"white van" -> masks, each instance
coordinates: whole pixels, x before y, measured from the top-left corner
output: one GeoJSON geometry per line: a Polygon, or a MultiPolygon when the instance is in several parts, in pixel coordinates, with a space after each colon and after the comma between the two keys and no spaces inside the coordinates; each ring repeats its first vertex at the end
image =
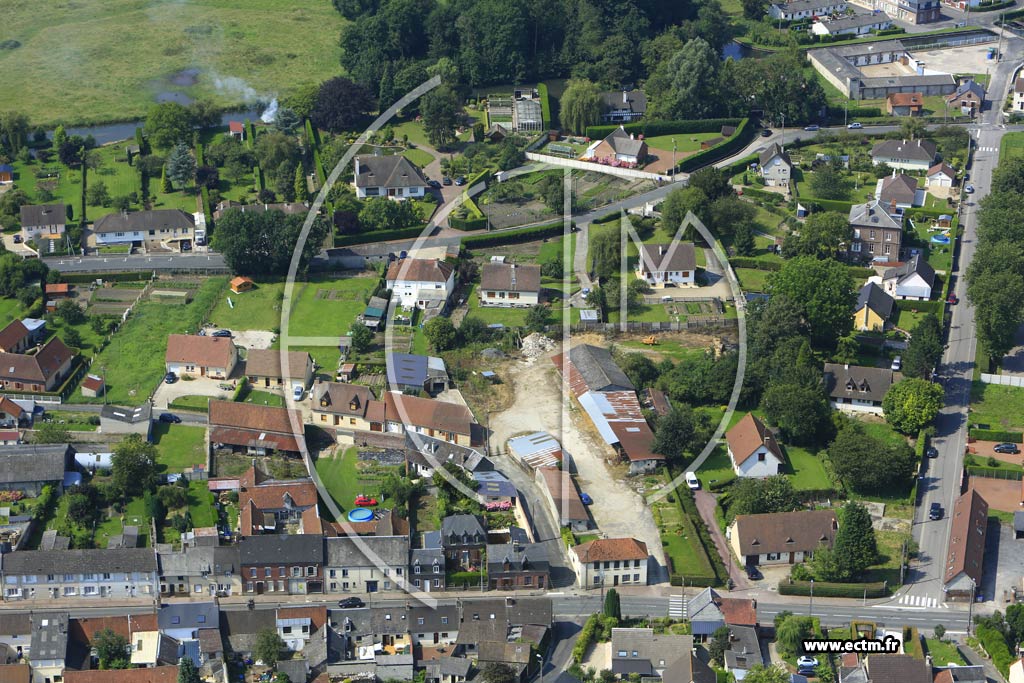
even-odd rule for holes
{"type": "Polygon", "coordinates": [[[701,485],[699,480],[694,472],[690,471],[685,473],[685,480],[688,487],[692,490],[699,490],[701,485]]]}

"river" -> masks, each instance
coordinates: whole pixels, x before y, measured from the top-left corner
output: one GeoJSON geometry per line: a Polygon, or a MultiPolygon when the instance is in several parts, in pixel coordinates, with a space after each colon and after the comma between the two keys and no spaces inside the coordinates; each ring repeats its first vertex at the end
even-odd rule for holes
{"type": "MultiPolygon", "coordinates": [[[[145,121],[137,120],[138,121],[78,127],[67,127],[66,131],[68,135],[92,136],[98,145],[102,145],[123,140],[134,138],[136,128],[142,126],[145,121]]],[[[261,110],[256,108],[224,113],[221,118],[220,125],[225,126],[232,120],[259,120],[261,110]]],[[[48,131],[47,136],[52,139],[53,131],[48,131]]]]}

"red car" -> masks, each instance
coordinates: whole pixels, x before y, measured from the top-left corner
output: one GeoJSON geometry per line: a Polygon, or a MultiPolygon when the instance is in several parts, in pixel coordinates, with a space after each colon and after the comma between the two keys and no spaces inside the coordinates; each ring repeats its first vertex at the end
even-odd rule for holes
{"type": "Polygon", "coordinates": [[[952,305],[956,305],[959,301],[958,297],[954,294],[950,293],[947,299],[947,303],[951,304],[952,305]]]}
{"type": "Polygon", "coordinates": [[[354,505],[360,507],[369,507],[378,505],[377,499],[364,495],[360,495],[355,498],[354,505]]]}

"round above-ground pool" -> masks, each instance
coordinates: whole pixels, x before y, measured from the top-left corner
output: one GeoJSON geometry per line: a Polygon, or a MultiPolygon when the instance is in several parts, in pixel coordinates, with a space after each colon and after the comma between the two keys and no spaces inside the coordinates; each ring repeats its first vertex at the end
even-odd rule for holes
{"type": "Polygon", "coordinates": [[[363,508],[354,508],[348,512],[347,517],[350,522],[363,522],[370,521],[373,517],[373,513],[371,510],[363,508]]]}
{"type": "Polygon", "coordinates": [[[950,236],[939,234],[931,236],[931,242],[939,244],[949,244],[951,241],[950,236]]]}

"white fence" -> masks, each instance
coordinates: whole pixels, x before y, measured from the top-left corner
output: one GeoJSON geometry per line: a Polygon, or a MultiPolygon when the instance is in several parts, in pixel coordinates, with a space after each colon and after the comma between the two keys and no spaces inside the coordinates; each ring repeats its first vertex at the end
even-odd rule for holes
{"type": "Polygon", "coordinates": [[[553,165],[612,175],[623,178],[651,180],[663,182],[684,181],[689,174],[678,173],[674,176],[656,174],[635,169],[621,168],[596,163],[564,158],[527,151],[526,156],[529,160],[541,162],[553,165]]]}
{"type": "Polygon", "coordinates": [[[980,376],[981,381],[985,383],[1018,387],[1024,387],[1024,376],[1018,376],[998,375],[986,373],[981,373],[980,376]]]}

